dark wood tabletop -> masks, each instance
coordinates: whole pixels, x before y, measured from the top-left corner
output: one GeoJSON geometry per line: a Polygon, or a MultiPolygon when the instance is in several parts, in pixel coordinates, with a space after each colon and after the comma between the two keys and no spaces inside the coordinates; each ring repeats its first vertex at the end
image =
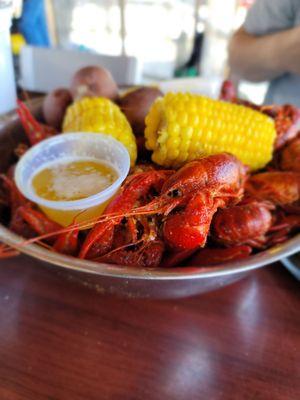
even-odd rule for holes
{"type": "Polygon", "coordinates": [[[128,400],[168,399],[249,400],[295,400],[300,398],[300,339],[299,284],[279,263],[251,273],[243,280],[220,290],[192,298],[166,301],[116,298],[103,296],[90,289],[65,280],[52,270],[29,258],[20,257],[0,262],[0,400],[7,400],[128,400]]]}

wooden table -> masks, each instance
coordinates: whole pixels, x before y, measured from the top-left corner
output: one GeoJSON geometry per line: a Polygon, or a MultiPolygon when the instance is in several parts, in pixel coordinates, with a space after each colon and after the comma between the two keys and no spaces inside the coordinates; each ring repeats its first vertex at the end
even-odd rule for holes
{"type": "Polygon", "coordinates": [[[300,337],[299,284],[279,263],[252,273],[242,281],[218,291],[189,299],[168,301],[132,300],[104,297],[89,289],[64,280],[50,269],[29,258],[21,257],[0,262],[0,400],[97,400],[101,399],[119,400],[177,399],[234,400],[300,400],[300,337]]]}

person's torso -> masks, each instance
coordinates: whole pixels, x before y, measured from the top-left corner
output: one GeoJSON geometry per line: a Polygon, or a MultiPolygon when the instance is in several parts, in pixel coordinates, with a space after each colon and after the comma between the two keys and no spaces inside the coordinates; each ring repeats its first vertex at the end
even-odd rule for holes
{"type": "Polygon", "coordinates": [[[285,104],[289,103],[300,107],[300,76],[293,74],[285,74],[278,78],[271,81],[270,85],[267,92],[264,102],[266,104],[285,104]]]}
{"type": "MultiPolygon", "coordinates": [[[[288,103],[296,105],[300,107],[300,75],[287,73],[271,81],[265,100],[265,104],[281,104],[288,103]]],[[[287,21],[286,26],[280,26],[280,30],[287,29],[300,25],[300,0],[293,0],[294,16],[292,23],[287,21]]],[[[275,31],[276,29],[272,30],[275,31]]]]}

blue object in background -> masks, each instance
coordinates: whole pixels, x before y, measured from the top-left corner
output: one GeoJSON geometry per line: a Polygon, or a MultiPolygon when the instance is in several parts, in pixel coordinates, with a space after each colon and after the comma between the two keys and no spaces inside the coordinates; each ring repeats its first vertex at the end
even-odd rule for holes
{"type": "Polygon", "coordinates": [[[25,0],[23,4],[23,10],[22,15],[19,21],[19,30],[25,38],[28,44],[43,47],[50,47],[50,42],[47,25],[45,10],[44,0],[25,0]]]}

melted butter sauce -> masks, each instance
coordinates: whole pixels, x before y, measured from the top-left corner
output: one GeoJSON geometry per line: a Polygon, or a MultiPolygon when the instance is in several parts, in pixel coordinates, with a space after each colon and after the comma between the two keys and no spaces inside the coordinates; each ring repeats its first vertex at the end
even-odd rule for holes
{"type": "Polygon", "coordinates": [[[37,195],[47,200],[58,201],[69,201],[82,199],[93,195],[102,191],[111,185],[118,177],[117,172],[109,165],[99,161],[91,159],[71,160],[70,159],[54,164],[50,164],[35,174],[32,180],[32,186],[37,195]]]}

